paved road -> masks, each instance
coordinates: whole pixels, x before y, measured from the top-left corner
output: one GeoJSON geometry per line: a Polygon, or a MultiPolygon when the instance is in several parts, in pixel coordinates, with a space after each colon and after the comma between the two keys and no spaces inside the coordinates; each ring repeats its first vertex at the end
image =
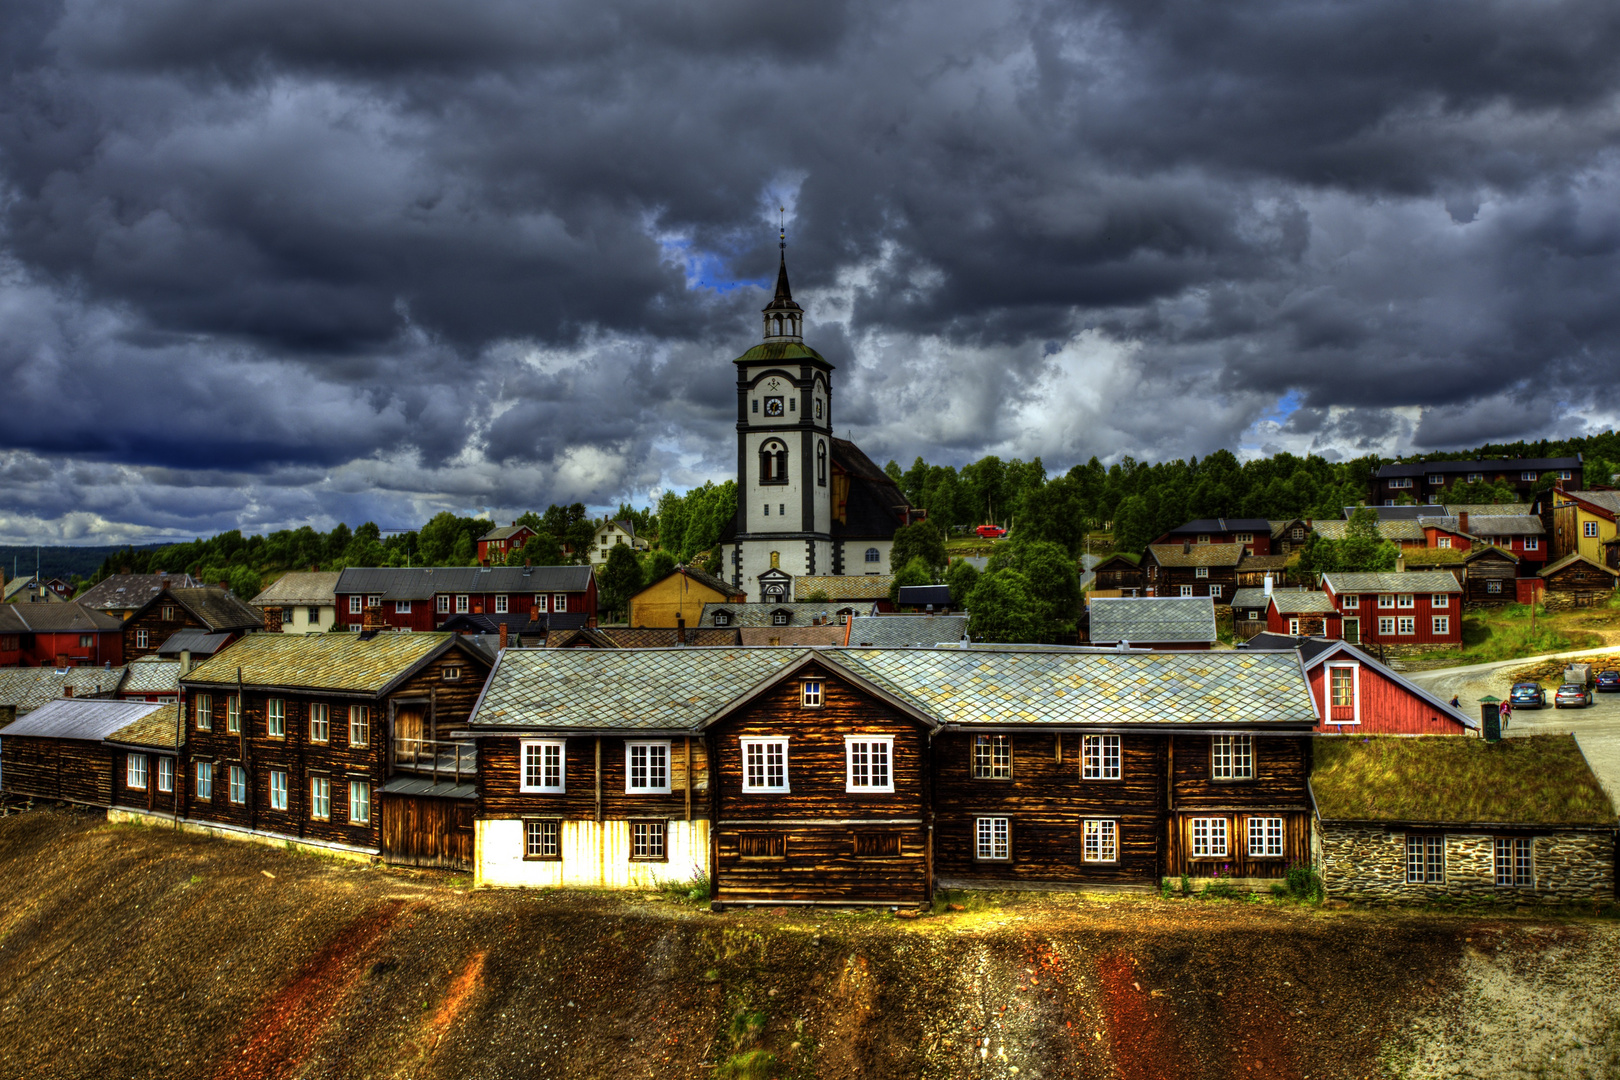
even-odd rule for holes
{"type": "MultiPolygon", "coordinates": [[[[1509,737],[1552,732],[1573,732],[1586,758],[1611,798],[1620,806],[1620,693],[1596,693],[1594,706],[1584,709],[1513,710],[1507,731],[1509,737]]],[[[1507,673],[1548,657],[1534,657],[1492,664],[1409,673],[1406,677],[1446,700],[1457,694],[1466,713],[1480,717],[1479,699],[1487,694],[1506,699],[1511,686],[1507,673]]],[[[1620,650],[1609,648],[1555,656],[1577,656],[1593,664],[1594,672],[1610,665],[1602,657],[1613,657],[1613,666],[1620,668],[1620,650]]],[[[1555,686],[1548,686],[1549,699],[1555,686]]]]}

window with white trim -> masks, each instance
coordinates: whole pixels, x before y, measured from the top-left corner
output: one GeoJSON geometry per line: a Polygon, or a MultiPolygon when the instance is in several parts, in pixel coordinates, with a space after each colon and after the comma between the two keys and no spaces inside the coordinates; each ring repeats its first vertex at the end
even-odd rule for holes
{"type": "Polygon", "coordinates": [[[1445,480],[1443,474],[1427,474],[1427,482],[1432,485],[1444,484],[1445,480]]]}
{"type": "Polygon", "coordinates": [[[1410,616],[1402,616],[1397,619],[1397,635],[1411,635],[1415,634],[1415,618],[1410,616]]]}
{"type": "Polygon", "coordinates": [[[1496,837],[1494,843],[1494,858],[1495,884],[1500,887],[1534,887],[1533,837],[1496,837]]]}
{"type": "Polygon", "coordinates": [[[195,784],[194,797],[200,801],[210,801],[212,797],[213,771],[213,763],[200,761],[195,763],[195,784]]]}
{"type": "Polygon", "coordinates": [[[739,741],[743,765],[743,792],[748,793],[781,793],[790,791],[788,772],[788,738],[745,738],[739,741]]]}
{"type": "Polygon", "coordinates": [[[1394,478],[1387,481],[1387,486],[1392,489],[1408,489],[1412,487],[1412,482],[1411,478],[1394,478]]]}
{"type": "Polygon", "coordinates": [[[367,608],[380,608],[382,600],[381,595],[377,594],[367,595],[367,608]]]}
{"type": "Polygon", "coordinates": [[[1583,535],[1588,538],[1596,538],[1599,534],[1598,522],[1588,521],[1583,523],[1583,535]]]}
{"type": "Polygon", "coordinates": [[[1117,735],[1083,735],[1082,740],[1082,759],[1081,778],[1089,780],[1117,780],[1121,778],[1121,737],[1117,735]]]}
{"type": "Polygon", "coordinates": [[[247,780],[245,768],[239,766],[230,766],[228,774],[228,793],[229,801],[234,804],[242,804],[246,802],[247,794],[247,780]]]}
{"type": "Polygon", "coordinates": [[[371,789],[369,783],[361,781],[349,781],[348,818],[351,824],[364,825],[371,822],[371,789]]]}
{"type": "Polygon", "coordinates": [[[975,821],[975,859],[981,861],[1010,861],[1010,819],[1006,817],[977,817],[975,821]]]}
{"type": "Polygon", "coordinates": [[[1204,579],[1209,577],[1209,568],[1205,566],[1200,566],[1195,568],[1195,578],[1204,579]]]}
{"type": "Polygon", "coordinates": [[[459,614],[470,612],[470,596],[467,594],[457,594],[455,597],[455,612],[459,614]]]}
{"type": "Polygon", "coordinates": [[[1395,608],[1395,597],[1391,594],[1379,594],[1378,599],[1378,608],[1395,608]]]}
{"type": "Polygon", "coordinates": [[[144,790],[148,787],[147,759],[145,754],[130,753],[126,758],[126,787],[144,790]]]}
{"type": "Polygon", "coordinates": [[[317,820],[330,820],[331,814],[331,782],[329,777],[315,776],[310,779],[310,816],[317,820]]]}
{"type": "Polygon", "coordinates": [[[157,760],[157,791],[165,793],[172,793],[174,789],[174,779],[175,759],[161,755],[157,760]]]}
{"type": "Polygon", "coordinates": [[[1539,551],[1539,538],[1535,537],[1525,537],[1523,540],[1523,551],[1539,551]]]}
{"type": "Polygon", "coordinates": [[[1292,636],[1298,636],[1300,633],[1300,620],[1297,618],[1290,618],[1288,621],[1289,628],[1288,633],[1292,636]]]}
{"type": "Polygon", "coordinates": [[[279,738],[284,738],[286,733],[285,726],[285,700],[280,698],[269,698],[266,702],[266,729],[268,737],[279,738]]]}
{"type": "Polygon", "coordinates": [[[1181,585],[1179,588],[1179,597],[1190,597],[1194,595],[1193,590],[1193,586],[1189,585],[1181,585]]]}
{"type": "Polygon", "coordinates": [[[1359,609],[1359,594],[1347,594],[1342,597],[1342,607],[1345,609],[1359,609]]]}
{"type": "Polygon", "coordinates": [[[1191,845],[1192,858],[1208,858],[1225,857],[1229,856],[1228,833],[1228,819],[1222,817],[1190,819],[1191,845]]]}
{"type": "Polygon", "coordinates": [[[892,737],[853,736],[846,736],[846,792],[893,792],[892,759],[892,737]]]}
{"type": "Polygon", "coordinates": [[[1111,863],[1118,862],[1117,821],[1109,819],[1083,819],[1082,824],[1083,845],[1082,850],[1083,863],[1111,863]]]}
{"type": "Polygon", "coordinates": [[[1011,736],[1006,734],[975,735],[973,745],[972,775],[976,779],[1005,780],[1012,777],[1011,748],[1011,736]]]}
{"type": "Polygon", "coordinates": [[[1442,549],[1450,549],[1452,545],[1451,537],[1442,536],[1437,539],[1437,548],[1442,549]]]}
{"type": "Polygon", "coordinates": [[[1395,631],[1395,621],[1393,617],[1380,617],[1378,620],[1378,631],[1381,636],[1392,636],[1395,631]]]}
{"type": "Polygon", "coordinates": [[[195,716],[195,723],[197,730],[206,731],[212,730],[212,707],[211,694],[198,694],[194,700],[195,716]]]}
{"type": "Polygon", "coordinates": [[[631,834],[631,861],[666,861],[666,822],[661,820],[630,822],[631,834]]]}
{"type": "Polygon", "coordinates": [[[1329,666],[1331,702],[1332,708],[1354,708],[1355,703],[1354,694],[1355,666],[1329,666]]]}
{"type": "Polygon", "coordinates": [[[630,742],[626,744],[626,794],[668,793],[671,789],[669,772],[670,742],[630,742]]]}
{"type": "Polygon", "coordinates": [[[1558,470],[1556,474],[1557,478],[1558,479],[1567,481],[1572,479],[1572,470],[1558,470]]]}
{"type": "Polygon", "coordinates": [[[1537,472],[1526,470],[1521,472],[1521,482],[1534,482],[1537,478],[1537,472]]]}
{"type": "Polygon", "coordinates": [[[359,595],[351,595],[349,599],[348,610],[351,615],[363,614],[363,597],[359,595]]]}
{"type": "Polygon", "coordinates": [[[1502,591],[1502,583],[1500,579],[1491,578],[1493,579],[1487,579],[1486,583],[1487,593],[1494,594],[1500,594],[1502,591]]]}
{"type": "Polygon", "coordinates": [[[509,609],[509,597],[505,594],[497,594],[494,598],[494,608],[496,614],[507,614],[509,609]]]}
{"type": "Polygon", "coordinates": [[[442,681],[459,681],[462,676],[462,668],[458,666],[446,666],[441,669],[441,677],[442,681]]]}
{"type": "Polygon", "coordinates": [[[1199,544],[1208,544],[1211,542],[1211,538],[1210,534],[1198,534],[1195,541],[1199,544]]]}
{"type": "Polygon", "coordinates": [[[1247,854],[1252,857],[1279,857],[1283,856],[1284,819],[1280,817],[1249,817],[1247,824],[1247,854]]]}
{"type": "Polygon", "coordinates": [[[1223,585],[1219,584],[1210,584],[1208,591],[1211,598],[1221,598],[1223,594],[1223,585]]]}
{"type": "Polygon", "coordinates": [[[1435,635],[1449,635],[1449,616],[1436,616],[1432,618],[1432,633],[1435,635]]]}
{"type": "Polygon", "coordinates": [[[1236,543],[1245,544],[1253,543],[1254,537],[1253,533],[1236,533],[1234,539],[1236,543]]]}
{"type": "Polygon", "coordinates": [[[135,634],[135,645],[137,649],[145,649],[149,647],[149,635],[147,630],[143,629],[138,629],[135,634]]]}
{"type": "Polygon", "coordinates": [[[394,603],[396,614],[412,614],[412,600],[396,600],[394,603]]]}
{"type": "Polygon", "coordinates": [[[521,764],[520,791],[535,792],[564,793],[566,789],[566,744],[564,740],[525,740],[520,743],[521,764]]]}
{"type": "Polygon", "coordinates": [[[552,596],[552,609],[553,613],[566,613],[568,609],[568,595],[565,593],[554,593],[552,596]]]}
{"type": "Polygon", "coordinates": [[[1414,596],[1411,594],[1400,594],[1397,598],[1397,608],[1414,608],[1414,596]]]}
{"type": "Polygon", "coordinates": [[[1253,740],[1251,735],[1217,735],[1211,737],[1212,777],[1219,780],[1252,779],[1254,774],[1253,740]]]}
{"type": "Polygon", "coordinates": [[[370,707],[363,705],[350,705],[349,710],[349,719],[348,723],[349,731],[348,739],[350,747],[365,747],[369,741],[370,713],[370,707]]]}
{"type": "Polygon", "coordinates": [[[440,614],[448,614],[450,611],[450,596],[447,594],[437,594],[435,598],[435,604],[436,612],[440,614]]]}
{"type": "Polygon", "coordinates": [[[272,810],[284,811],[288,810],[288,773],[284,770],[271,770],[269,774],[269,803],[272,810]]]}
{"type": "Polygon", "coordinates": [[[1445,608],[1449,607],[1449,594],[1436,593],[1431,595],[1431,606],[1435,608],[1445,608]]]}
{"type": "Polygon", "coordinates": [[[801,706],[807,708],[820,708],[823,702],[823,682],[819,679],[806,679],[801,684],[801,706]]]}
{"type": "Polygon", "coordinates": [[[320,743],[327,743],[330,739],[329,705],[325,703],[314,702],[309,705],[309,736],[311,742],[320,743]]]}
{"type": "Polygon", "coordinates": [[[1416,835],[1408,834],[1406,838],[1406,884],[1443,884],[1445,877],[1445,860],[1444,837],[1436,835],[1416,835]]]}
{"type": "Polygon", "coordinates": [[[524,858],[528,860],[557,860],[561,859],[560,848],[561,821],[557,820],[545,820],[528,820],[524,822],[525,839],[524,858]]]}
{"type": "Polygon", "coordinates": [[[548,610],[548,596],[545,594],[535,594],[534,601],[534,611],[540,613],[546,613],[548,610]]]}

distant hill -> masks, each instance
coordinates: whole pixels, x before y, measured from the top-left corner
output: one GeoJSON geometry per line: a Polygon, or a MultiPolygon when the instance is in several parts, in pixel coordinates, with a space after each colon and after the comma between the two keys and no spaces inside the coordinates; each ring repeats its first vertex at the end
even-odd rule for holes
{"type": "MultiPolygon", "coordinates": [[[[39,569],[43,576],[70,580],[73,576],[88,577],[95,573],[109,556],[128,549],[128,545],[86,547],[44,547],[0,546],[0,566],[7,581],[18,575],[26,576],[34,573],[37,550],[39,569]]],[[[137,546],[135,550],[145,550],[170,546],[166,543],[137,546]]]]}

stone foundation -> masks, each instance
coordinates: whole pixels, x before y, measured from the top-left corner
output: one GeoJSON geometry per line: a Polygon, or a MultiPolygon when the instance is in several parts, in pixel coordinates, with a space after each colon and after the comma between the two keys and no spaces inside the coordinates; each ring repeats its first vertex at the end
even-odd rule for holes
{"type": "Polygon", "coordinates": [[[1542,603],[1545,610],[1551,612],[1569,610],[1581,607],[1593,607],[1605,605],[1613,596],[1613,590],[1579,594],[1573,592],[1549,591],[1543,593],[1542,603]]]}
{"type": "Polygon", "coordinates": [[[1375,826],[1318,825],[1322,870],[1326,892],[1333,898],[1386,903],[1421,903],[1448,899],[1522,904],[1609,901],[1615,898],[1615,838],[1611,831],[1560,830],[1533,837],[1534,887],[1497,887],[1494,874],[1494,833],[1446,833],[1444,883],[1406,884],[1406,832],[1375,826]]]}

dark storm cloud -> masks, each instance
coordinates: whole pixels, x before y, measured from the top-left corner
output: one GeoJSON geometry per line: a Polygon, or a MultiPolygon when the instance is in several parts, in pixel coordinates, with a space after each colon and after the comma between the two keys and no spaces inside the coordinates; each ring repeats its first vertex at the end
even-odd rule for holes
{"type": "Polygon", "coordinates": [[[966,458],[990,449],[1049,458],[1198,453],[1236,444],[1291,391],[1299,407],[1274,435],[1326,452],[1454,445],[1610,422],[1620,348],[1619,9],[1609,2],[1166,2],[821,4],[788,10],[746,1],[212,3],[201,0],[67,0],[0,6],[0,51],[10,72],[0,104],[0,354],[12,470],[72,461],[85,475],[66,495],[23,480],[0,505],[0,534],[87,514],[72,529],[257,527],[365,513],[408,523],[437,508],[508,510],[565,497],[601,503],[730,471],[731,358],[755,336],[758,288],[712,289],[690,279],[767,281],[775,262],[770,210],[790,205],[794,288],[811,306],[811,341],[840,366],[835,419],[881,456],[966,458]]]}

